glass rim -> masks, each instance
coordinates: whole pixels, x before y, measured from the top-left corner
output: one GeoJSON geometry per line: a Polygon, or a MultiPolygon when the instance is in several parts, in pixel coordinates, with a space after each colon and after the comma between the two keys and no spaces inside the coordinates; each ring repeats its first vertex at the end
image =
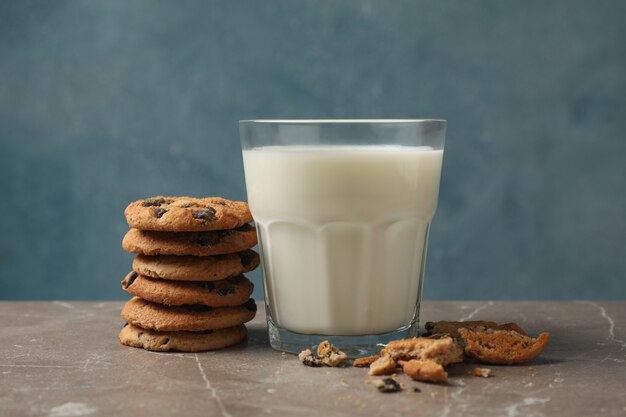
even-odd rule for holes
{"type": "Polygon", "coordinates": [[[392,125],[397,124],[413,124],[436,123],[447,123],[447,119],[427,118],[412,118],[407,119],[249,119],[239,120],[239,124],[388,124],[392,125]]]}

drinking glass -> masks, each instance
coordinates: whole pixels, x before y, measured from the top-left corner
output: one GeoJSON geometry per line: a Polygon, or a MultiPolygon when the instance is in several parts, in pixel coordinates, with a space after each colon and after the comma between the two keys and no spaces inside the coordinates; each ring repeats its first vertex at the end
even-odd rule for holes
{"type": "Polygon", "coordinates": [[[256,224],[261,257],[270,345],[277,350],[297,353],[327,339],[353,357],[371,354],[390,340],[417,335],[429,229],[437,204],[443,153],[446,121],[437,119],[391,119],[383,120],[240,120],[241,141],[249,206],[256,224]]]}

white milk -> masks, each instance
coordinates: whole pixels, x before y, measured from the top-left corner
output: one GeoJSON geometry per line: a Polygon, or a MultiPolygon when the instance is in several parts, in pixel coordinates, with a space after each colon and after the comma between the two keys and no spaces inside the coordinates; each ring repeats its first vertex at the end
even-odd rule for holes
{"type": "Polygon", "coordinates": [[[249,205],[256,223],[263,257],[266,297],[271,315],[278,326],[296,333],[328,335],[361,335],[386,333],[407,325],[412,319],[421,288],[422,259],[425,255],[428,228],[436,209],[443,152],[426,147],[376,146],[275,146],[243,151],[249,205]]]}

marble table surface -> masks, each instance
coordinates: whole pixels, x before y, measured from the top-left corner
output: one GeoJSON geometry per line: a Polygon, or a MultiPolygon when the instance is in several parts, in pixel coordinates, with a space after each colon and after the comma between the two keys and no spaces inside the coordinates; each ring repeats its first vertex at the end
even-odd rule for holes
{"type": "Polygon", "coordinates": [[[534,363],[522,366],[491,366],[493,377],[486,379],[470,375],[475,364],[450,365],[450,383],[441,385],[414,382],[402,375],[397,379],[405,385],[401,393],[383,394],[367,383],[366,370],[357,368],[309,368],[300,364],[295,356],[274,351],[269,347],[265,329],[263,307],[249,327],[248,343],[222,351],[194,354],[172,353],[154,353],[118,345],[116,336],[123,323],[118,315],[122,302],[0,302],[0,416],[163,416],[167,415],[220,417],[264,415],[276,416],[485,416],[625,416],[626,410],[626,302],[488,302],[424,302],[422,309],[422,320],[488,319],[501,322],[516,321],[532,334],[547,330],[552,333],[552,342],[534,363]]]}

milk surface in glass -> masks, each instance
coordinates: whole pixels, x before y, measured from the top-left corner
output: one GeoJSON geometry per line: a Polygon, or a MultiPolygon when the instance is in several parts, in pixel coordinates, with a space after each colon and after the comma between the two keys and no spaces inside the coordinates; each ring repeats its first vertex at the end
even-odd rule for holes
{"type": "Polygon", "coordinates": [[[443,152],[428,147],[388,146],[267,146],[243,151],[244,164],[249,204],[256,223],[264,262],[266,300],[275,325],[296,333],[326,335],[354,335],[381,334],[398,329],[411,321],[421,292],[421,270],[425,256],[428,228],[436,209],[443,152]]]}

